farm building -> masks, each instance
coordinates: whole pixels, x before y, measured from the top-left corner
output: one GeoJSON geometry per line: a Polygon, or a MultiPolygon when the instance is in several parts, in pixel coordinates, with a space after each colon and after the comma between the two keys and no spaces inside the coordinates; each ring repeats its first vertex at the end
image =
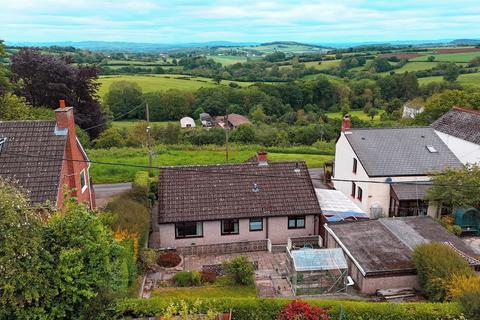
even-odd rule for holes
{"type": "Polygon", "coordinates": [[[416,274],[416,270],[412,258],[412,252],[417,245],[432,242],[440,242],[449,245],[463,257],[475,270],[480,270],[480,262],[477,258],[475,252],[464,242],[459,238],[451,233],[428,216],[418,217],[386,218],[354,222],[348,222],[326,225],[327,235],[325,240],[327,248],[342,248],[346,256],[349,269],[349,274],[362,293],[374,294],[379,290],[389,289],[410,288],[419,289],[416,274]]]}
{"type": "Polygon", "coordinates": [[[415,99],[405,103],[403,106],[403,112],[402,117],[405,118],[415,118],[416,116],[424,111],[424,101],[421,99],[415,99]]]}
{"type": "Polygon", "coordinates": [[[232,113],[227,115],[229,116],[228,117],[222,116],[218,116],[214,119],[219,127],[225,128],[227,127],[231,129],[234,129],[241,125],[245,124],[249,124],[251,123],[248,118],[242,115],[232,113]]]}
{"type": "Polygon", "coordinates": [[[180,119],[180,122],[181,128],[194,128],[195,126],[195,121],[190,117],[184,117],[180,119]]]}
{"type": "Polygon", "coordinates": [[[212,127],[213,125],[213,121],[211,115],[207,113],[200,113],[199,117],[200,123],[201,121],[202,126],[207,127],[212,127]]]}

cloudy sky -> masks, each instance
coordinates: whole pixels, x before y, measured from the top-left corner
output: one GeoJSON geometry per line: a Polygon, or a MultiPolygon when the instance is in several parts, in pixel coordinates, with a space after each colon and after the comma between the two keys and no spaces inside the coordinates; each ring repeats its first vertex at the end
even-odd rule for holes
{"type": "Polygon", "coordinates": [[[9,41],[31,41],[35,42],[95,40],[166,43],[199,42],[220,40],[261,42],[279,40],[303,41],[316,43],[442,39],[465,38],[480,38],[480,0],[385,0],[381,1],[353,0],[281,0],[275,1],[223,0],[54,0],[1,0],[0,21],[0,38],[9,41]]]}

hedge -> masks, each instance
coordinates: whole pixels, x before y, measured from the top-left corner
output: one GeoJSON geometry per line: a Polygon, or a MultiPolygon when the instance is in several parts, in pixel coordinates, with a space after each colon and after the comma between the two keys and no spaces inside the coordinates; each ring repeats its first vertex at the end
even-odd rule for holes
{"type": "MultiPolygon", "coordinates": [[[[445,320],[461,319],[461,313],[459,305],[455,303],[409,303],[365,302],[311,299],[306,301],[312,305],[318,306],[327,309],[330,317],[334,319],[339,319],[341,307],[347,315],[349,320],[445,320]]],[[[233,320],[271,320],[275,319],[284,305],[292,300],[285,299],[232,298],[222,298],[220,299],[184,300],[190,305],[195,304],[199,311],[205,314],[207,310],[213,310],[221,312],[233,310],[233,320]]],[[[130,299],[120,300],[116,306],[117,317],[146,317],[161,316],[169,305],[173,302],[179,303],[179,300],[159,298],[149,299],[130,299]]]]}

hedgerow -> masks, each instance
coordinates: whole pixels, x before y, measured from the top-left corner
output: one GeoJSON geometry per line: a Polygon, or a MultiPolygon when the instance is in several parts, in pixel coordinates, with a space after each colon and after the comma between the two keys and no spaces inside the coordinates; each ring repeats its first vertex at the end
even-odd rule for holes
{"type": "MultiPolygon", "coordinates": [[[[458,303],[387,303],[329,300],[307,300],[310,305],[325,308],[332,319],[339,319],[341,307],[349,320],[445,320],[462,319],[461,311],[458,303]]],[[[205,313],[212,309],[218,312],[227,312],[232,309],[234,320],[271,320],[276,319],[283,307],[292,300],[286,299],[231,298],[216,299],[185,300],[187,304],[196,306],[200,312],[205,313]]],[[[119,301],[116,306],[117,317],[146,317],[161,316],[172,302],[180,304],[180,300],[159,298],[149,299],[127,299],[119,301]]]]}

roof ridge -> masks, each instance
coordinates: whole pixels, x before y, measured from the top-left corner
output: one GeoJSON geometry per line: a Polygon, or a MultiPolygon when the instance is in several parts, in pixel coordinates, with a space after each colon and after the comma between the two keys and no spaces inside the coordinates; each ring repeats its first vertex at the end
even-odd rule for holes
{"type": "MultiPolygon", "coordinates": [[[[164,169],[185,168],[203,168],[210,167],[231,166],[237,166],[250,165],[258,166],[258,163],[254,162],[240,162],[240,163],[210,164],[187,165],[183,165],[175,166],[176,165],[168,166],[161,166],[157,168],[164,169]]],[[[307,164],[305,160],[284,160],[280,161],[268,161],[269,164],[286,164],[299,163],[303,163],[307,164]]],[[[268,168],[268,166],[265,166],[261,168],[268,168]]]]}
{"type": "Polygon", "coordinates": [[[358,128],[354,127],[352,127],[345,131],[347,132],[353,130],[357,131],[364,130],[383,130],[387,129],[391,130],[396,129],[400,130],[401,129],[410,129],[427,128],[431,128],[431,126],[406,126],[404,127],[364,127],[358,128]]]}
{"type": "Polygon", "coordinates": [[[480,110],[464,108],[456,106],[454,106],[449,112],[453,110],[457,110],[458,111],[471,113],[480,115],[480,110]]]}

